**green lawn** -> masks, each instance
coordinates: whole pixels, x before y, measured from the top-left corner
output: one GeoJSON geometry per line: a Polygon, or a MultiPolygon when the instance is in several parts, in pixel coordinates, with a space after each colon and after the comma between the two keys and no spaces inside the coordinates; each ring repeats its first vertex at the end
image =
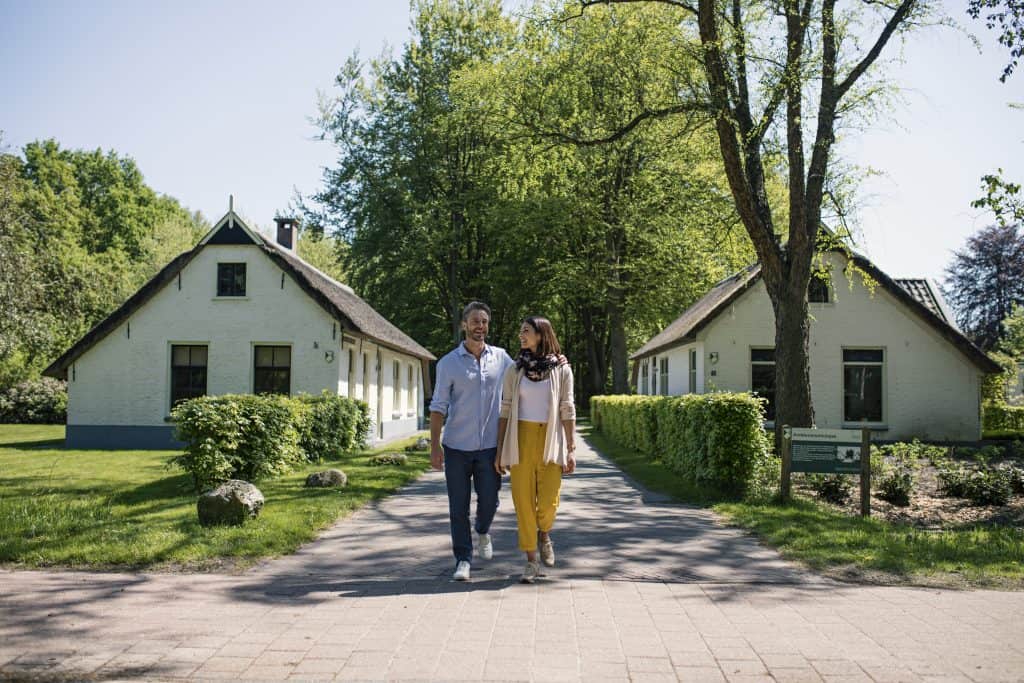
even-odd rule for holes
{"type": "Polygon", "coordinates": [[[1014,528],[976,528],[926,532],[876,519],[866,519],[841,513],[815,500],[797,497],[788,505],[746,503],[688,484],[659,461],[652,461],[634,451],[620,447],[584,423],[581,427],[588,442],[646,488],[669,495],[678,502],[710,507],[731,523],[754,532],[765,544],[777,549],[785,558],[798,561],[833,578],[879,583],[958,587],[989,587],[1024,589],[1024,531],[1014,528]]]}
{"type": "Polygon", "coordinates": [[[387,450],[400,450],[415,439],[391,444],[388,448],[362,452],[337,460],[309,465],[281,478],[256,482],[267,501],[259,517],[240,527],[205,528],[199,525],[190,476],[166,464],[175,451],[92,451],[63,449],[63,426],[0,425],[0,562],[9,567],[174,568],[206,569],[246,567],[259,559],[290,553],[336,520],[414,480],[430,466],[427,453],[412,453],[406,466],[368,466],[368,455],[387,450]],[[306,489],[303,485],[307,473],[330,467],[341,469],[348,475],[349,485],[342,489],[306,489]]]}

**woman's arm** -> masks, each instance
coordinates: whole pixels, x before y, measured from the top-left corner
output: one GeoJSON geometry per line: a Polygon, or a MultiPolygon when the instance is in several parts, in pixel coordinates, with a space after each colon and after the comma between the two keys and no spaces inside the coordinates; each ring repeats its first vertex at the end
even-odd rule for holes
{"type": "Polygon", "coordinates": [[[565,440],[567,451],[567,464],[561,468],[564,474],[572,474],[575,470],[576,466],[575,449],[576,451],[575,434],[575,420],[562,420],[561,423],[565,436],[565,440]]]}
{"type": "Polygon", "coordinates": [[[508,421],[508,417],[500,417],[498,424],[497,451],[494,462],[494,468],[499,475],[505,474],[506,468],[501,465],[501,459],[505,432],[506,432],[508,421]]]}

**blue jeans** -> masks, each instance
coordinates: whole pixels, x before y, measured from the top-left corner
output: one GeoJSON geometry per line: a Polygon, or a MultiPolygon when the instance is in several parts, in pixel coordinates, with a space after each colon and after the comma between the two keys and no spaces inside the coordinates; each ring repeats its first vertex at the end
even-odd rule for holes
{"type": "Polygon", "coordinates": [[[501,479],[493,468],[497,449],[493,448],[476,451],[464,451],[444,446],[445,477],[447,486],[453,553],[457,562],[462,561],[471,562],[473,547],[469,518],[471,491],[471,484],[476,493],[477,499],[475,526],[477,533],[488,533],[497,509],[501,479]]]}

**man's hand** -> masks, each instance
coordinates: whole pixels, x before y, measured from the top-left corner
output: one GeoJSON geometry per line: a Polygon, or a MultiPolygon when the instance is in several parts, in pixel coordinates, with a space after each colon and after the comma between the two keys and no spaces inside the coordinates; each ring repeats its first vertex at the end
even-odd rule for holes
{"type": "Polygon", "coordinates": [[[430,456],[432,468],[437,471],[442,471],[444,463],[444,455],[442,447],[436,443],[432,443],[430,456]]]}

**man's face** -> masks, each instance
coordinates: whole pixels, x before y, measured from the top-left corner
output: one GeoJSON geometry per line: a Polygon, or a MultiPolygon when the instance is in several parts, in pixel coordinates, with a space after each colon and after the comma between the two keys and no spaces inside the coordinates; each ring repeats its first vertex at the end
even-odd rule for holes
{"type": "Polygon", "coordinates": [[[462,328],[465,334],[466,339],[476,342],[483,342],[486,338],[489,328],[489,317],[487,313],[481,310],[473,310],[465,321],[462,322],[462,328]]]}

